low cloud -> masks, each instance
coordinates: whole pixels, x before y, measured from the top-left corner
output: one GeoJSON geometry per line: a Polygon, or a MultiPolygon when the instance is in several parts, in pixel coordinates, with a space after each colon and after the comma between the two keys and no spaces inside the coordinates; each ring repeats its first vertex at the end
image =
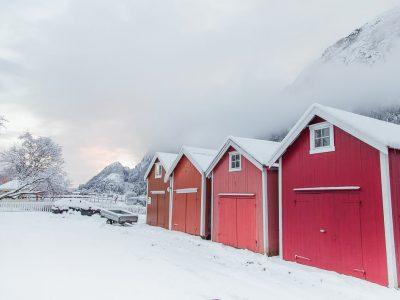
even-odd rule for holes
{"type": "MultiPolygon", "coordinates": [[[[360,75],[355,71],[345,81],[337,69],[334,73],[327,72],[326,80],[306,92],[280,93],[308,63],[318,57],[324,48],[377,14],[393,6],[397,1],[355,1],[351,4],[343,0],[327,1],[322,8],[319,1],[222,1],[187,1],[179,0],[157,1],[110,1],[42,0],[31,4],[15,1],[0,2],[0,66],[7,66],[0,71],[0,108],[10,121],[8,135],[1,135],[2,141],[23,129],[28,129],[37,134],[53,136],[64,148],[68,171],[76,184],[85,181],[106,164],[119,160],[131,166],[150,150],[177,151],[181,144],[217,148],[228,134],[255,137],[264,137],[292,124],[308,104],[316,101],[348,108],[358,107],[367,96],[369,103],[387,88],[392,91],[389,98],[393,100],[397,92],[392,81],[384,80],[386,69],[379,72],[382,83],[373,93],[365,91],[365,85],[373,86],[373,76],[359,80],[360,84],[345,84],[360,75]],[[342,86],[339,90],[329,85],[338,77],[342,78],[342,86]]],[[[390,76],[397,76],[395,67],[391,65],[390,76]]]]}

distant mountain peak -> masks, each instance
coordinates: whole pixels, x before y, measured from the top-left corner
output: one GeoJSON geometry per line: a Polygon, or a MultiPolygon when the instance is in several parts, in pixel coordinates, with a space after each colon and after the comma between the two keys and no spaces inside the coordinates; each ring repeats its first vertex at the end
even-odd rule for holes
{"type": "Polygon", "coordinates": [[[122,165],[120,162],[114,162],[107,166],[85,184],[79,185],[79,190],[96,193],[107,194],[118,194],[133,193],[137,195],[141,195],[145,193],[146,189],[146,183],[143,179],[144,174],[151,160],[152,156],[146,155],[139,164],[132,169],[122,165]]]}

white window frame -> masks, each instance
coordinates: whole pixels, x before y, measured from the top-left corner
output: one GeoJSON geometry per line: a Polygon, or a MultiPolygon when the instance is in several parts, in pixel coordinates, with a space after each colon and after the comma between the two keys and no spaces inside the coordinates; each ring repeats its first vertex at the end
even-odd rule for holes
{"type": "Polygon", "coordinates": [[[320,122],[322,123],[318,123],[310,125],[309,124],[310,136],[310,154],[322,153],[335,151],[334,140],[334,130],[333,125],[327,122],[320,122]],[[329,132],[330,144],[329,146],[317,147],[316,149],[315,144],[315,131],[318,130],[323,129],[325,128],[329,128],[329,132]]]}
{"type": "Polygon", "coordinates": [[[157,179],[162,177],[162,167],[161,162],[160,164],[159,162],[155,164],[155,178],[157,179]]]}
{"type": "Polygon", "coordinates": [[[233,152],[229,152],[229,172],[236,172],[241,171],[242,161],[242,156],[239,152],[235,151],[231,151],[233,152]],[[237,168],[232,168],[232,157],[236,155],[240,156],[239,157],[239,167],[237,168]]]}

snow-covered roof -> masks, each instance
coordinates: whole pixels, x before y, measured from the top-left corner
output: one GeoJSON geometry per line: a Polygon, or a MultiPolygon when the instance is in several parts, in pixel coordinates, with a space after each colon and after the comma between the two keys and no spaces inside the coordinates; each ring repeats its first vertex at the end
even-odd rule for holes
{"type": "Polygon", "coordinates": [[[177,165],[181,158],[185,155],[197,169],[200,173],[204,174],[207,169],[215,156],[218,152],[216,150],[208,149],[193,147],[186,146],[182,146],[180,151],[173,163],[171,167],[165,176],[164,181],[167,181],[170,176],[177,165]]]}
{"type": "Polygon", "coordinates": [[[0,186],[0,191],[10,191],[18,189],[21,185],[21,184],[20,180],[16,179],[15,180],[11,180],[1,185],[0,186]]]}
{"type": "Polygon", "coordinates": [[[161,152],[158,152],[158,157],[165,170],[169,170],[171,167],[173,163],[177,156],[177,154],[161,152]]]}
{"type": "Polygon", "coordinates": [[[354,136],[382,152],[387,153],[389,148],[400,149],[400,125],[395,124],[364,116],[335,108],[330,107],[319,104],[313,104],[303,115],[282,141],[280,146],[274,154],[269,162],[269,166],[276,162],[293,142],[301,132],[315,116],[318,116],[330,123],[338,127],[344,131],[354,136]]]}
{"type": "Polygon", "coordinates": [[[171,168],[172,164],[177,156],[177,154],[172,153],[160,152],[156,152],[153,157],[152,161],[151,161],[147,170],[144,176],[145,181],[146,180],[151,171],[152,168],[157,159],[160,161],[163,167],[166,172],[171,168]]]}
{"type": "Polygon", "coordinates": [[[273,154],[279,147],[280,143],[266,140],[248,138],[229,136],[221,147],[218,153],[213,160],[208,168],[206,172],[208,177],[212,171],[229,148],[232,147],[247,159],[249,160],[260,169],[265,165],[267,165],[273,154]]]}

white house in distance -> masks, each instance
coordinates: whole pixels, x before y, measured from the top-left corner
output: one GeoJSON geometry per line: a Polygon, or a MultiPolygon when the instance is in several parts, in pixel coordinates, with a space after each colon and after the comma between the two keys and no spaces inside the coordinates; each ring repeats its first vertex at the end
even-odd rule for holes
{"type": "MultiPolygon", "coordinates": [[[[6,183],[0,185],[0,195],[3,195],[7,193],[13,192],[19,189],[22,185],[21,181],[17,179],[15,179],[5,182],[6,183]]],[[[11,198],[26,198],[33,197],[37,200],[41,197],[42,197],[43,192],[39,191],[31,191],[23,189],[22,188],[19,192],[18,196],[14,196],[11,198]]]]}

